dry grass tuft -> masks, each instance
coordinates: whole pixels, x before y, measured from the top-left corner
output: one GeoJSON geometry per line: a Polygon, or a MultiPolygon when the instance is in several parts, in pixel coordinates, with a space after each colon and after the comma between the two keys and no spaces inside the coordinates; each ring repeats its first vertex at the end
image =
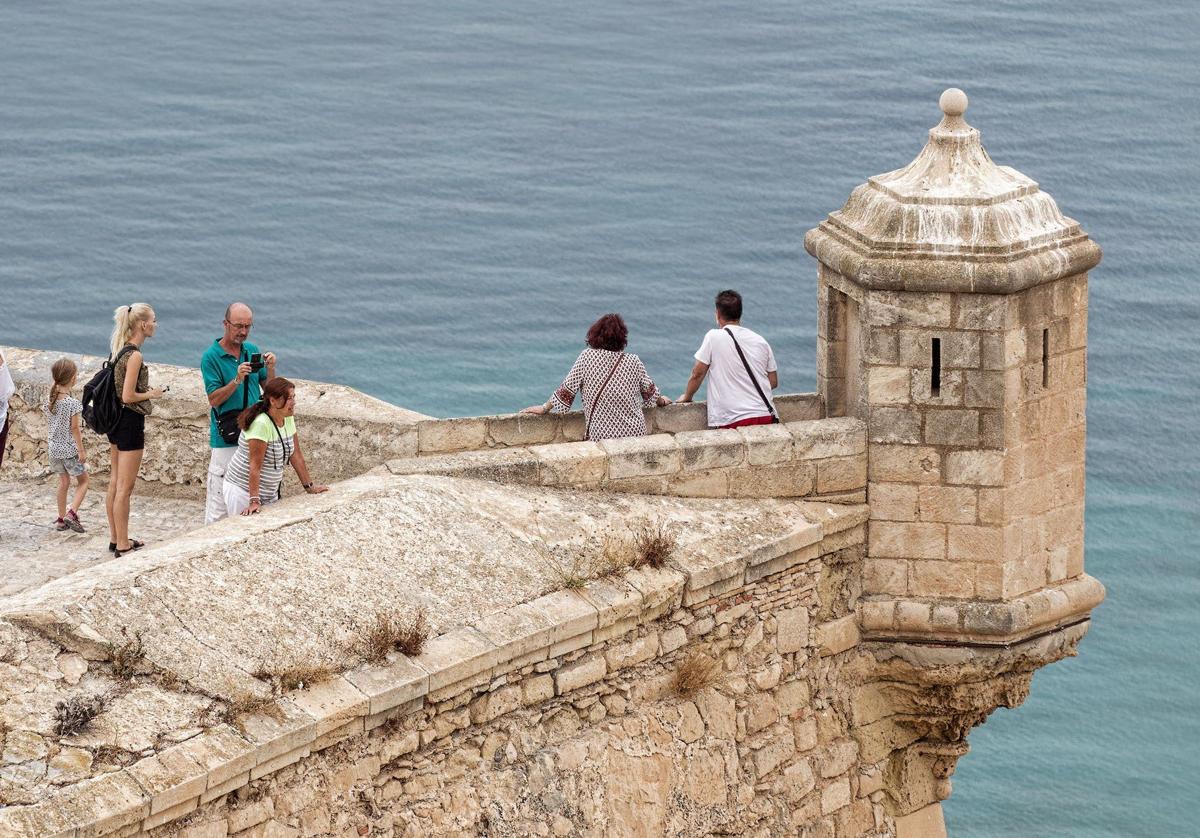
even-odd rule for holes
{"type": "Polygon", "coordinates": [[[361,657],[370,662],[377,663],[385,659],[391,651],[396,650],[410,657],[419,656],[429,636],[430,630],[425,609],[421,608],[409,619],[390,613],[380,613],[362,634],[360,643],[361,657]]]}
{"type": "Polygon", "coordinates": [[[140,664],[143,659],[143,646],[141,634],[136,632],[130,637],[126,628],[122,626],[121,633],[124,642],[118,644],[108,643],[107,648],[112,664],[114,678],[124,681],[130,681],[137,673],[140,664]]]}
{"type": "Polygon", "coordinates": [[[243,716],[264,712],[269,712],[276,709],[272,697],[255,695],[248,692],[234,697],[228,704],[220,716],[221,721],[244,731],[241,721],[243,716]]]}
{"type": "Polygon", "coordinates": [[[60,736],[70,736],[79,732],[84,728],[103,710],[104,704],[103,698],[99,696],[70,696],[56,703],[54,714],[54,732],[60,736]]]}
{"type": "Polygon", "coordinates": [[[627,537],[610,533],[605,536],[601,544],[599,556],[592,568],[595,576],[600,577],[615,575],[637,565],[638,557],[637,547],[633,540],[627,537]]]}
{"type": "Polygon", "coordinates": [[[332,678],[336,673],[333,667],[325,663],[293,663],[270,669],[261,669],[253,673],[254,677],[269,682],[276,695],[299,689],[304,689],[332,678]]]}
{"type": "Polygon", "coordinates": [[[652,523],[647,521],[642,523],[634,530],[633,541],[636,557],[635,567],[646,565],[655,568],[664,567],[677,545],[677,535],[662,521],[652,523]]]}
{"type": "Polygon", "coordinates": [[[93,768],[103,765],[119,767],[125,767],[134,763],[138,759],[137,755],[118,747],[107,745],[101,745],[91,749],[93,757],[93,768]]]}
{"type": "Polygon", "coordinates": [[[567,589],[576,589],[584,587],[594,575],[594,562],[581,555],[574,555],[571,560],[570,566],[562,566],[551,557],[550,565],[560,579],[562,588],[567,589]]]}
{"type": "Polygon", "coordinates": [[[675,693],[682,697],[690,696],[701,690],[713,685],[717,682],[721,673],[721,666],[720,662],[702,653],[694,653],[683,660],[676,671],[673,685],[675,693]]]}
{"type": "Polygon", "coordinates": [[[542,548],[548,562],[559,578],[563,589],[582,588],[591,580],[619,574],[628,569],[646,566],[657,568],[664,567],[677,545],[676,535],[665,522],[642,521],[627,534],[607,533],[602,540],[598,551],[587,549],[571,556],[569,565],[559,562],[549,550],[542,548]]]}
{"type": "Polygon", "coordinates": [[[401,622],[399,635],[395,638],[395,648],[406,656],[413,657],[420,655],[429,636],[430,628],[424,608],[418,610],[412,619],[401,622]]]}

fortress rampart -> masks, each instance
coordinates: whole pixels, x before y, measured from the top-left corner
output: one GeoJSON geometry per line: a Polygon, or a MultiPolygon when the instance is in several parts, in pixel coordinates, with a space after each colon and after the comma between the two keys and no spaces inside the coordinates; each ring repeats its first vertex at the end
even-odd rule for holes
{"type": "MultiPolygon", "coordinates": [[[[970,730],[997,707],[1021,704],[1037,669],[1074,653],[1105,590],[1083,570],[1083,461],[1087,275],[1100,251],[1027,177],[993,163],[964,119],[965,95],[948,90],[928,144],[910,166],[869,180],[805,240],[818,262],[818,393],[780,398],[782,425],[704,432],[700,405],[652,410],[648,437],[586,443],[578,416],[429,419],[332,386],[304,382],[298,398],[314,464],[348,462],[329,494],[291,496],[254,518],[221,522],[0,601],[0,836],[224,836],[707,835],[933,838],[946,834],[940,806],[970,730]],[[361,640],[374,619],[425,613],[431,634],[421,651],[368,661],[361,640]],[[675,543],[660,566],[606,561],[643,523],[673,534],[675,543]],[[66,696],[103,698],[101,710],[78,732],[54,732],[55,705],[66,696]]],[[[172,396],[150,426],[163,466],[146,477],[164,490],[195,494],[203,468],[205,415],[196,372],[172,367],[172,396]]],[[[48,357],[14,352],[20,388],[16,464],[33,472],[40,432],[31,415],[48,357]]]]}
{"type": "MultiPolygon", "coordinates": [[[[309,463],[322,480],[339,480],[358,475],[389,460],[511,448],[526,448],[564,442],[584,442],[583,413],[540,416],[521,414],[435,419],[382,401],[341,385],[295,379],[297,386],[297,414],[309,463]]],[[[202,497],[208,454],[208,412],[198,369],[150,362],[154,385],[170,385],[170,392],[159,401],[147,424],[147,449],[140,477],[152,489],[186,497],[202,497]]],[[[42,473],[47,463],[45,419],[40,410],[49,390],[49,366],[61,355],[50,351],[1,346],[18,387],[10,407],[13,419],[5,470],[24,477],[42,473]]],[[[650,435],[705,430],[706,409],[703,402],[645,410],[650,435]]],[[[825,412],[816,393],[779,395],[776,402],[783,422],[819,419],[825,412]]],[[[89,432],[84,440],[92,446],[93,473],[107,474],[107,442],[89,432]]],[[[69,355],[80,367],[79,381],[85,381],[105,360],[97,356],[69,355]]],[[[732,462],[729,454],[717,457],[721,469],[738,464],[765,465],[743,452],[732,462]]],[[[710,446],[727,447],[705,434],[694,436],[689,450],[710,446]]],[[[686,470],[692,480],[701,469],[690,455],[680,460],[680,470],[686,470]]],[[[582,483],[599,486],[606,474],[592,481],[586,467],[579,472],[582,483]]],[[[594,443],[585,443],[578,454],[597,451],[594,443]]],[[[825,482],[828,487],[834,483],[831,470],[825,482]]],[[[591,460],[607,455],[593,452],[591,460]]],[[[490,461],[499,464],[504,455],[490,461]]]]}

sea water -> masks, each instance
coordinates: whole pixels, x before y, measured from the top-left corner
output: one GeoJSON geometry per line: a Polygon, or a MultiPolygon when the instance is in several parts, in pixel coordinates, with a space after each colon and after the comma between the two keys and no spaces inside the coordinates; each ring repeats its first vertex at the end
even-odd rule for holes
{"type": "Polygon", "coordinates": [[[630,323],[630,344],[668,395],[680,393],[719,289],[734,286],[747,297],[745,322],[773,342],[783,391],[814,390],[815,264],[801,238],[868,176],[908,164],[940,117],[936,97],[949,85],[968,91],[968,115],[994,159],[1034,177],[1106,250],[1091,279],[1087,567],[1110,591],[1077,658],[1039,672],[1023,709],[999,712],[971,736],[972,752],[960,761],[946,815],[954,836],[1177,836],[1197,834],[1195,778],[1200,775],[1198,501],[1197,266],[1198,4],[1181,2],[788,2],[475,0],[248,3],[241,0],[37,2],[12,0],[0,5],[0,343],[104,354],[114,306],[147,300],[157,309],[160,332],[145,350],[150,360],[195,366],[233,298],[255,306],[254,340],[279,354],[282,374],[342,382],[410,408],[441,416],[511,411],[544,400],[570,365],[594,317],[616,310],[630,323]]]}

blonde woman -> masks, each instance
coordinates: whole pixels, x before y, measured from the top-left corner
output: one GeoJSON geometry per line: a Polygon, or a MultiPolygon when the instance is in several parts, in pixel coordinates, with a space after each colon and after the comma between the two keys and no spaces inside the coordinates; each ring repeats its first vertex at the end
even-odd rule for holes
{"type": "Polygon", "coordinates": [[[157,330],[154,310],[144,302],[120,307],[114,313],[115,328],[112,334],[113,382],[123,406],[117,426],[108,436],[110,444],[110,476],[106,498],[106,510],[110,531],[110,549],[117,557],[145,545],[141,542],[130,538],[128,532],[130,500],[143,456],[145,418],[152,410],[151,400],[162,397],[163,390],[150,388],[148,372],[143,360],[142,346],[157,330]]]}

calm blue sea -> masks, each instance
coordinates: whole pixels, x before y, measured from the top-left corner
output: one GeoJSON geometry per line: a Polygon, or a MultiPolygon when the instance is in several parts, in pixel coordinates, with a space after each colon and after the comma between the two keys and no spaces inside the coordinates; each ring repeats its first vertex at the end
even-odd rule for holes
{"type": "Polygon", "coordinates": [[[773,341],[785,390],[814,389],[815,268],[801,237],[865,178],[909,162],[940,115],[935,100],[946,86],[964,87],[992,158],[1034,177],[1106,250],[1091,287],[1088,567],[1110,590],[1078,658],[1042,671],[1021,711],[1001,711],[973,735],[946,812],[954,836],[1194,836],[1200,769],[1200,676],[1194,636],[1200,630],[1197,337],[1200,318],[1196,143],[1200,4],[1172,0],[1073,2],[895,0],[839,4],[634,0],[599,3],[297,0],[287,3],[6,0],[0,17],[0,342],[104,354],[113,306],[144,300],[156,306],[161,330],[148,349],[150,359],[192,365],[219,330],[224,304],[239,297],[256,307],[255,339],[279,354],[283,373],[341,382],[437,416],[509,411],[543,399],[574,358],[588,323],[607,310],[625,314],[635,350],[670,395],[680,391],[718,289],[734,285],[748,297],[747,322],[773,341]]]}

